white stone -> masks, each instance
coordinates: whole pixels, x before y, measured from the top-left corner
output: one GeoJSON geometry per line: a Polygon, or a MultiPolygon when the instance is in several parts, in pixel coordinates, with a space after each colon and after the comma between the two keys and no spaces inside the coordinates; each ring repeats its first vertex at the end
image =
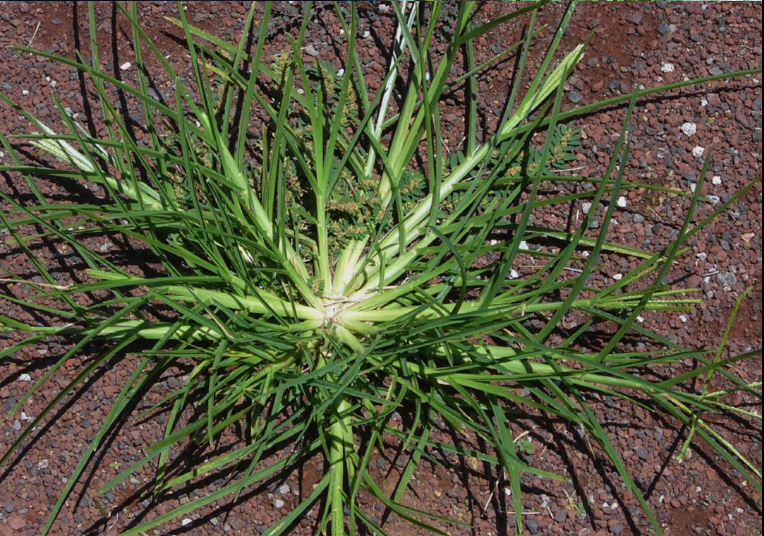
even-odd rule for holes
{"type": "Polygon", "coordinates": [[[184,518],[181,522],[182,526],[185,526],[183,527],[190,525],[193,521],[192,519],[188,518],[184,518]]]}
{"type": "Polygon", "coordinates": [[[278,490],[279,494],[284,495],[286,495],[290,493],[290,487],[286,484],[282,485],[278,488],[278,490]]]}
{"type": "Polygon", "coordinates": [[[31,381],[31,377],[29,374],[25,373],[19,375],[18,380],[24,382],[29,382],[31,381]]]}
{"type": "Polygon", "coordinates": [[[519,247],[519,249],[523,250],[527,250],[529,249],[528,244],[526,241],[521,241],[519,247]]]}
{"type": "Polygon", "coordinates": [[[129,62],[126,62],[120,65],[120,69],[123,71],[127,70],[133,65],[129,62]]]}
{"type": "Polygon", "coordinates": [[[722,181],[720,176],[713,176],[712,180],[712,184],[717,185],[721,185],[722,181]]]}
{"type": "Polygon", "coordinates": [[[617,200],[617,206],[621,208],[625,208],[627,204],[627,201],[625,197],[624,196],[620,196],[617,200]]]}
{"type": "Polygon", "coordinates": [[[519,276],[519,274],[516,270],[512,269],[511,270],[509,275],[510,279],[517,279],[519,276]]]}
{"type": "Polygon", "coordinates": [[[592,207],[592,203],[588,202],[586,202],[582,204],[582,210],[584,214],[588,214],[592,207]]]}
{"type": "Polygon", "coordinates": [[[285,502],[284,501],[280,499],[276,499],[274,502],[274,504],[275,508],[279,509],[285,506],[285,502]]]}
{"type": "Polygon", "coordinates": [[[613,279],[617,281],[621,280],[623,277],[623,275],[619,273],[614,275],[613,274],[613,279]]]}
{"type": "Polygon", "coordinates": [[[697,125],[693,122],[685,122],[681,127],[681,131],[687,136],[691,136],[695,134],[697,130],[697,125]]]}
{"type": "Polygon", "coordinates": [[[703,147],[699,146],[695,146],[692,151],[693,156],[697,158],[701,158],[706,150],[703,147]]]}
{"type": "Polygon", "coordinates": [[[674,72],[675,68],[674,64],[669,62],[663,62],[661,65],[661,71],[664,73],[669,73],[674,72]]]}
{"type": "Polygon", "coordinates": [[[685,315],[680,315],[679,319],[680,317],[681,322],[685,323],[689,320],[687,316],[685,315]]]}

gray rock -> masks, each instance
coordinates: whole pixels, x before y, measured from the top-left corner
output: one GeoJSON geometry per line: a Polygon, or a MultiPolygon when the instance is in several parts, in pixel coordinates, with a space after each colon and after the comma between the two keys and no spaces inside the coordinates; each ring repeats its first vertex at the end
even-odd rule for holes
{"type": "Polygon", "coordinates": [[[717,281],[725,287],[730,287],[734,285],[737,281],[735,274],[731,272],[719,272],[716,277],[717,281]]]}

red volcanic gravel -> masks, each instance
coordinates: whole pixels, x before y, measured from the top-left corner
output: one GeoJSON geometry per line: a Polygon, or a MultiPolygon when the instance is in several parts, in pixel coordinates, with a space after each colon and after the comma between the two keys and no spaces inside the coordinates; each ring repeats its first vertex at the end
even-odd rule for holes
{"type": "MultiPolygon", "coordinates": [[[[576,9],[560,53],[568,51],[594,33],[591,44],[568,86],[564,105],[569,108],[661,83],[761,66],[762,6],[748,3],[581,3],[576,9]]],[[[696,222],[761,174],[762,83],[758,76],[684,89],[639,103],[629,133],[628,180],[692,190],[708,151],[714,151],[696,222]]],[[[668,534],[761,534],[761,497],[707,446],[695,446],[681,464],[675,459],[686,434],[674,423],[606,396],[591,396],[590,403],[668,534]]],[[[687,314],[644,313],[644,324],[687,348],[715,348],[736,298],[748,287],[754,287],[737,317],[725,355],[761,347],[762,183],[692,239],[668,278],[676,286],[700,288],[705,302],[687,314]]],[[[530,534],[648,534],[649,526],[637,503],[601,452],[589,448],[588,439],[568,423],[532,418],[514,423],[517,432],[528,431],[536,449],[525,457],[533,465],[569,478],[568,482],[554,482],[529,475],[523,476],[526,531],[530,534]]],[[[93,376],[86,390],[71,395],[32,435],[22,456],[0,468],[0,534],[38,534],[73,468],[97,432],[115,396],[132,370],[130,357],[93,376]]],[[[72,58],[78,44],[88,57],[87,6],[81,2],[4,2],[0,4],[0,90],[54,128],[62,128],[52,95],[87,122],[86,109],[98,102],[92,87],[62,65],[6,49],[10,45],[26,45],[72,58]]],[[[222,486],[225,475],[218,475],[157,505],[144,495],[153,474],[151,465],[105,497],[95,496],[96,489],[145,453],[147,446],[163,437],[164,414],[138,415],[182,382],[189,369],[179,366],[149,393],[122,428],[113,435],[67,501],[53,529],[53,534],[115,534],[222,486]]],[[[406,504],[465,522],[471,528],[443,527],[455,534],[499,535],[512,530],[511,500],[492,469],[473,459],[453,458],[450,470],[422,461],[405,497],[406,504]]],[[[258,534],[289,511],[320,478],[321,460],[316,459],[282,480],[269,481],[246,492],[234,506],[223,499],[154,532],[258,534]]],[[[0,452],[4,453],[34,416],[73,378],[96,348],[81,353],[49,380],[48,389],[28,400],[17,415],[7,412],[67,349],[66,340],[49,340],[33,349],[5,359],[0,366],[0,452]]],[[[625,206],[617,208],[610,235],[611,240],[656,252],[678,232],[690,201],[634,188],[623,193],[625,206]]],[[[574,164],[580,175],[599,176],[605,170],[626,112],[622,106],[577,119],[585,137],[574,164]]],[[[395,15],[377,3],[360,3],[358,54],[374,90],[387,69],[378,47],[391,41],[395,15]]],[[[97,3],[98,34],[102,63],[128,83],[137,83],[133,61],[130,24],[117,16],[110,3],[97,3]]],[[[163,18],[177,11],[174,3],[140,2],[142,25],[181,75],[193,77],[178,31],[163,18]]],[[[188,2],[189,22],[232,42],[239,38],[249,2],[188,2]]],[[[479,80],[481,128],[493,131],[512,79],[514,64],[510,59],[487,71],[479,80]]],[[[321,4],[307,33],[308,53],[334,63],[344,44],[330,4],[321,4]]],[[[726,438],[761,468],[761,422],[729,416],[717,419],[726,438]]],[[[157,269],[150,256],[119,235],[89,238],[88,246],[107,252],[137,275],[157,269]]],[[[67,244],[41,243],[37,252],[61,283],[82,281],[84,268],[67,244]]],[[[443,134],[449,147],[458,149],[464,130],[464,88],[457,88],[443,100],[443,134]]],[[[391,492],[407,460],[390,437],[388,449],[372,458],[372,472],[384,490],[391,492]]],[[[264,53],[267,62],[288,44],[287,33],[296,31],[297,2],[276,5],[277,23],[264,53]]],[[[48,198],[64,201],[96,201],[104,195],[100,188],[39,179],[37,185],[48,198]]],[[[476,41],[477,61],[484,61],[521,36],[521,24],[500,27],[476,41]]],[[[33,267],[2,239],[0,253],[3,272],[32,276],[33,267]]],[[[390,534],[420,533],[370,501],[369,510],[390,534]]],[[[598,285],[636,266],[626,257],[606,256],[604,269],[592,279],[598,285]]],[[[0,104],[0,127],[5,134],[30,131],[27,120],[0,104]]],[[[581,205],[568,212],[536,212],[534,219],[562,228],[580,218],[581,205]]],[[[25,183],[17,174],[0,175],[0,186],[7,194],[32,201],[25,183]]],[[[565,7],[553,2],[541,11],[545,37],[550,37],[565,7]]],[[[761,359],[734,364],[736,374],[747,382],[761,381],[761,359]]],[[[486,2],[479,7],[477,18],[488,21],[516,7],[508,3],[486,2]]],[[[127,98],[138,141],[145,135],[139,103],[127,98]]],[[[731,403],[761,413],[761,400],[739,394],[731,403]]],[[[313,533],[316,507],[294,528],[297,534],[313,533]]],[[[31,322],[32,316],[0,301],[0,313],[31,322]]],[[[154,92],[172,97],[170,81],[158,75],[154,92]]],[[[544,46],[536,45],[530,64],[539,65],[544,46]]],[[[221,441],[220,450],[238,441],[232,434],[221,441]]],[[[17,340],[1,334],[0,350],[17,340]]],[[[451,441],[444,427],[434,437],[451,441]]],[[[22,297],[25,289],[2,289],[22,297]]],[[[674,368],[662,371],[666,376],[683,372],[674,368]]],[[[0,165],[11,164],[1,149],[0,165]]]]}

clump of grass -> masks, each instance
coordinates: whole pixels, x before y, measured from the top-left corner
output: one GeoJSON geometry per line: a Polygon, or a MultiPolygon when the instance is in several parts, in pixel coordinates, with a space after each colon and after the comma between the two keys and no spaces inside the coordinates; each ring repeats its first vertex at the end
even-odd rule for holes
{"type": "Polygon", "coordinates": [[[661,251],[646,252],[606,240],[617,197],[628,187],[664,189],[627,180],[627,124],[640,98],[670,89],[759,72],[752,70],[646,89],[562,113],[563,84],[585,54],[585,43],[562,56],[557,49],[573,10],[567,10],[536,72],[528,73],[527,61],[541,1],[482,25],[472,22],[473,2],[459,3],[448,31],[442,31],[441,5],[392,4],[398,29],[387,74],[378,92],[370,93],[356,50],[358,22],[355,4],[335,8],[347,43],[341,68],[303,58],[311,4],[290,46],[270,66],[262,60],[273,6],[266,4],[258,22],[253,4],[239,43],[228,43],[188,24],[182,5],[175,23],[183,32],[196,81],[186,84],[141,29],[135,3],[120,13],[132,26],[138,87],[117,80],[102,69],[97,49],[94,7],[90,4],[91,57],[74,60],[18,47],[77,69],[94,82],[108,135],[97,139],[74,122],[56,100],[66,131],[59,135],[2,94],[0,99],[30,120],[38,131],[21,137],[62,162],[60,169],[25,165],[5,134],[0,139],[14,164],[0,169],[23,174],[38,203],[30,207],[3,193],[2,224],[45,281],[14,280],[37,291],[21,305],[61,320],[47,326],[0,317],[3,330],[27,332],[31,336],[1,352],[2,358],[51,336],[67,336],[74,344],[18,401],[15,412],[88,343],[103,341],[104,347],[28,426],[1,459],[8,462],[40,422],[93,373],[124,352],[134,370],[61,493],[42,532],[48,532],[70,492],[110,432],[143,393],[179,361],[193,367],[186,382],[161,402],[168,415],[164,439],[148,447],[146,455],[100,488],[109,492],[147,464],[156,464],[155,497],[213,471],[232,470],[230,483],[125,532],[136,535],[225,497],[237,497],[244,489],[320,454],[328,467],[313,491],[270,530],[279,534],[319,502],[318,531],[357,533],[360,527],[383,533],[356,501],[362,489],[409,522],[422,527],[448,521],[400,502],[418,463],[435,449],[478,458],[507,472],[518,533],[521,529],[522,473],[562,478],[529,465],[518,453],[532,448],[516,432],[511,422],[529,409],[576,425],[598,446],[640,502],[657,533],[661,528],[588,401],[587,393],[604,393],[632,404],[635,391],[656,410],[687,426],[760,491],[760,471],[703,419],[706,414],[744,411],[724,404],[724,395],[741,390],[762,398],[757,386],[741,382],[726,367],[760,351],[726,359],[681,347],[634,322],[645,311],[681,311],[699,302],[691,290],[667,286],[665,277],[687,241],[749,190],[745,187],[703,221],[692,224],[702,184],[698,184],[676,240],[661,251]],[[564,168],[578,149],[578,131],[562,122],[607,105],[628,104],[627,116],[606,173],[600,177],[571,176],[564,168]],[[513,85],[496,130],[478,142],[476,75],[514,51],[519,80],[530,79],[530,86],[513,85]],[[161,275],[137,277],[82,244],[87,235],[120,232],[149,249],[163,268],[161,275]],[[27,244],[46,237],[68,242],[89,266],[89,283],[60,286],[27,244]],[[236,423],[249,423],[246,444],[173,474],[168,464],[170,451],[188,444],[213,444],[236,423]],[[447,91],[462,84],[467,88],[467,124],[463,152],[449,156],[444,149],[439,102],[447,91]],[[107,204],[52,204],[36,189],[35,175],[100,184],[108,194],[107,204]],[[391,433],[411,455],[392,496],[384,493],[368,469],[373,450],[391,433]],[[587,233],[598,212],[591,210],[577,229],[568,233],[532,222],[535,212],[580,200],[608,205],[595,237],[587,233]],[[494,27],[526,16],[526,37],[486,63],[476,64],[473,41],[494,27]],[[107,85],[140,101],[150,143],[138,144],[111,101],[107,85]],[[604,253],[640,259],[636,269],[602,288],[590,283],[604,253]],[[174,98],[162,103],[150,95],[144,54],[153,54],[175,85],[174,98]],[[486,443],[485,452],[467,452],[432,436],[437,419],[486,443]],[[648,380],[645,371],[691,358],[701,366],[665,382],[648,380]],[[601,320],[617,326],[617,332],[599,348],[582,342],[586,332],[601,320]],[[717,392],[687,390],[688,381],[724,374],[731,388],[717,392]],[[404,407],[412,410],[413,422],[403,431],[390,424],[391,414],[404,407]],[[173,311],[172,319],[157,323],[146,312],[152,303],[173,311]],[[254,141],[247,136],[254,110],[268,118],[254,141]],[[84,306],[78,297],[98,290],[111,294],[104,302],[84,306]],[[635,351],[621,343],[627,334],[642,337],[650,349],[635,351]],[[260,463],[276,445],[290,453],[266,468],[260,463]],[[560,328],[565,316],[574,313],[583,319],[573,330],[560,328]],[[463,54],[469,71],[456,77],[454,65],[463,54]],[[190,406],[201,416],[186,423],[180,416],[190,406]],[[30,224],[43,230],[33,237],[18,232],[30,224]],[[433,52],[436,39],[448,39],[444,54],[433,52]],[[389,106],[394,89],[403,96],[395,111],[389,106]],[[525,245],[550,241],[556,248],[527,249],[525,245]],[[249,53],[246,44],[250,29],[259,37],[249,53]],[[558,186],[568,183],[580,186],[574,194],[558,186]],[[254,160],[245,158],[248,146],[257,150],[254,160]]]}

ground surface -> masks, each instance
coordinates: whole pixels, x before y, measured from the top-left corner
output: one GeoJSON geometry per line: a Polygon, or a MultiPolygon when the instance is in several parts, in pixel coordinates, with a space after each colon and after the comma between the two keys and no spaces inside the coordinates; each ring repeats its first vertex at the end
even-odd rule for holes
{"type": "MultiPolygon", "coordinates": [[[[667,81],[761,66],[762,11],[759,4],[656,3],[582,4],[577,9],[563,47],[568,50],[594,32],[592,43],[566,94],[566,106],[580,105],[631,90],[637,82],[649,87],[667,81]]],[[[635,114],[628,177],[689,190],[697,180],[704,152],[713,149],[712,169],[704,194],[711,196],[698,217],[711,213],[713,203],[725,199],[761,173],[761,81],[748,77],[642,103],[635,114]],[[694,123],[697,131],[690,137],[680,130],[684,123],[694,123]]],[[[760,534],[762,500],[706,448],[695,448],[680,466],[674,457],[684,437],[672,422],[659,420],[604,397],[594,407],[669,534],[760,534]]],[[[662,332],[688,348],[715,347],[735,299],[748,285],[754,288],[734,326],[728,351],[740,352],[761,346],[761,185],[698,236],[672,274],[675,284],[702,288],[706,301],[685,317],[646,315],[645,325],[660,325],[662,332]]],[[[518,428],[528,430],[536,447],[528,462],[571,478],[564,485],[531,478],[525,480],[525,527],[529,533],[600,534],[647,533],[646,520],[613,471],[576,431],[553,421],[518,422],[518,428]]],[[[124,361],[91,381],[89,391],[69,401],[63,411],[38,431],[25,456],[0,472],[0,534],[36,533],[65,482],[131,368],[124,361]]],[[[73,58],[75,47],[88,41],[86,8],[67,2],[1,2],[0,7],[0,82],[2,91],[53,126],[58,124],[52,93],[75,112],[83,112],[95,97],[83,98],[81,79],[51,62],[7,50],[7,45],[28,45],[73,58]]],[[[507,531],[509,502],[501,487],[494,495],[495,474],[486,477],[486,467],[455,459],[452,472],[422,464],[407,496],[409,504],[468,522],[472,529],[450,529],[454,533],[498,534],[507,531]]],[[[318,460],[283,480],[274,480],[245,494],[233,507],[222,501],[165,528],[179,532],[253,534],[279,518],[318,478],[318,460]]],[[[79,485],[68,501],[53,531],[58,534],[117,532],[219,486],[218,480],[157,506],[140,497],[151,471],[101,500],[112,516],[105,521],[91,491],[79,485]]],[[[687,202],[634,190],[626,193],[627,207],[618,211],[612,237],[627,244],[655,250],[680,226],[687,202]]],[[[132,419],[111,441],[88,479],[94,489],[138,457],[151,440],[161,437],[164,415],[152,415],[142,420],[132,419]]],[[[0,369],[0,405],[7,410],[61,353],[65,341],[54,341],[31,352],[5,360],[0,369]]],[[[625,112],[617,108],[578,121],[586,136],[577,166],[588,176],[603,172],[625,112]]],[[[98,38],[103,62],[128,82],[135,73],[118,67],[131,60],[130,29],[123,21],[115,23],[109,3],[98,4],[98,38]]],[[[385,66],[376,47],[391,40],[392,17],[377,4],[361,4],[361,32],[370,31],[357,50],[371,80],[382,76],[385,66]]],[[[189,3],[190,21],[228,40],[237,39],[245,12],[243,3],[189,3]]],[[[172,15],[174,4],[142,1],[140,20],[177,69],[188,74],[187,60],[163,15],[172,15]]],[[[480,82],[483,117],[489,131],[505,98],[513,67],[511,60],[490,71],[480,82]]],[[[329,9],[322,9],[306,40],[323,59],[335,59],[340,29],[329,9]]],[[[725,436],[761,467],[761,426],[730,418],[723,421],[725,436]]],[[[30,398],[21,415],[0,414],[0,450],[4,451],[50,396],[30,398]]],[[[52,245],[39,251],[63,282],[78,279],[82,267],[66,246],[52,245]]],[[[458,90],[444,102],[447,140],[454,147],[461,139],[463,94],[458,90]]],[[[92,240],[92,246],[119,256],[138,271],[146,269],[146,260],[117,237],[92,240]]],[[[514,42],[520,35],[519,25],[497,30],[477,43],[478,60],[514,42]]],[[[393,445],[374,462],[375,476],[385,485],[393,486],[402,462],[393,445]]],[[[293,26],[292,5],[279,4],[282,24],[267,46],[266,59],[283,47],[293,26]]],[[[41,190],[52,198],[91,199],[100,193],[40,180],[41,190]]],[[[31,267],[9,247],[0,244],[0,260],[5,270],[24,275],[31,267]]],[[[6,133],[28,131],[26,121],[0,106],[0,127],[6,133]]],[[[0,189],[23,198],[28,192],[18,176],[1,176],[0,189]]],[[[738,364],[736,373],[747,381],[761,380],[761,360],[738,364]]],[[[483,4],[478,16],[488,21],[511,7],[499,2],[483,4]]],[[[564,7],[550,4],[541,18],[550,34],[564,7]]],[[[629,261],[611,259],[604,272],[610,276],[629,270],[629,261]]],[[[392,516],[384,527],[393,535],[412,532],[392,516]]],[[[569,214],[543,213],[534,217],[562,226],[569,214]]],[[[50,384],[60,388],[75,369],[66,367],[50,384]]],[[[313,531],[310,515],[294,529],[299,534],[313,531]]],[[[760,402],[742,398],[733,401],[761,412],[760,402]]],[[[164,380],[169,389],[182,381],[182,370],[164,380]]],[[[164,392],[156,389],[147,399],[158,400],[164,392]]],[[[157,91],[172,91],[162,80],[157,91]]],[[[140,126],[141,116],[130,117],[140,126]]]]}

